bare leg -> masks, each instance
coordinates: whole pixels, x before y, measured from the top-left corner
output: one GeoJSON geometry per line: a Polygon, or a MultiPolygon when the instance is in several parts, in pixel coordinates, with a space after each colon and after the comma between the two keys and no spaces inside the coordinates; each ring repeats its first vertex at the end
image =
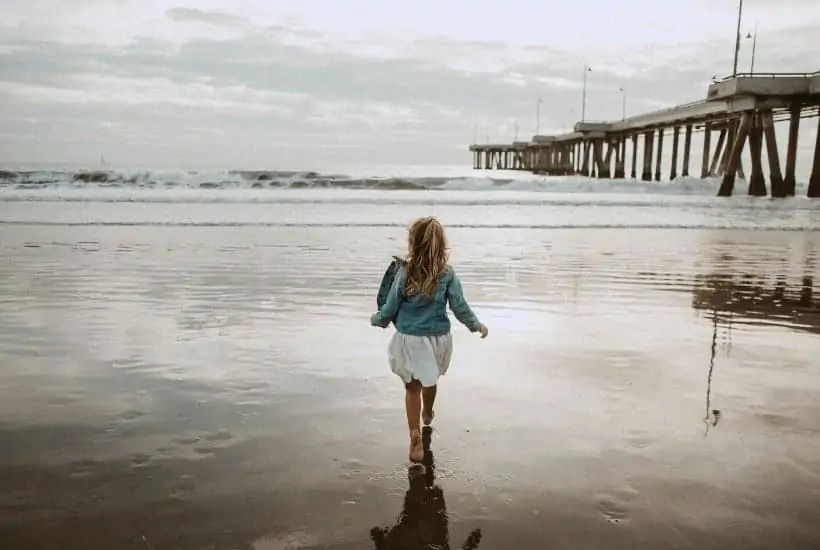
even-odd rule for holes
{"type": "Polygon", "coordinates": [[[434,417],[434,404],[437,392],[437,386],[432,386],[422,388],[422,397],[423,403],[422,418],[425,426],[429,426],[431,424],[434,417]]]}
{"type": "Polygon", "coordinates": [[[410,448],[409,457],[411,461],[420,462],[423,460],[423,449],[420,431],[421,395],[422,388],[420,383],[413,379],[410,383],[405,385],[406,389],[405,402],[408,425],[410,433],[410,448]]]}

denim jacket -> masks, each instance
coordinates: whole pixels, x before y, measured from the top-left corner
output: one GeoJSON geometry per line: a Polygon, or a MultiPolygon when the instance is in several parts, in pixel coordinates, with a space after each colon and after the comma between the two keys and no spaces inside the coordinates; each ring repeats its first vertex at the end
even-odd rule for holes
{"type": "Polygon", "coordinates": [[[404,266],[399,268],[385,302],[381,309],[371,316],[371,325],[386,328],[391,321],[395,321],[397,331],[406,335],[429,336],[442,335],[450,332],[451,325],[446,310],[448,303],[457,320],[473,332],[479,331],[481,324],[465,299],[460,281],[453,268],[448,265],[439,280],[435,294],[431,300],[421,295],[406,296],[404,288],[406,280],[406,270],[404,266]]]}

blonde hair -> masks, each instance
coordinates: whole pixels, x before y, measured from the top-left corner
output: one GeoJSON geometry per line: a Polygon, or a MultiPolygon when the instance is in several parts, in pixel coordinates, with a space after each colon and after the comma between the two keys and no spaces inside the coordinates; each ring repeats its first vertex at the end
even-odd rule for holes
{"type": "Polygon", "coordinates": [[[448,259],[448,252],[447,243],[443,227],[439,221],[433,217],[425,217],[416,220],[409,228],[408,243],[408,254],[406,260],[406,276],[405,291],[408,295],[415,294],[420,294],[431,300],[437,289],[438,282],[446,267],[448,259]]]}

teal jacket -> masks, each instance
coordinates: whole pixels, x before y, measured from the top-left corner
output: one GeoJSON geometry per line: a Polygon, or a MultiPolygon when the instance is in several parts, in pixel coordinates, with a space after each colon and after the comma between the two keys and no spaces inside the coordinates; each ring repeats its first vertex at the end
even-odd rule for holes
{"type": "Polygon", "coordinates": [[[453,268],[448,265],[439,280],[436,292],[432,300],[420,295],[406,296],[405,291],[406,271],[404,265],[398,269],[385,303],[381,309],[371,316],[371,325],[386,328],[391,321],[395,321],[397,331],[406,335],[429,336],[442,335],[450,332],[451,326],[446,309],[448,304],[459,322],[466,326],[472,332],[477,332],[480,328],[481,324],[465,299],[461,283],[453,268]]]}

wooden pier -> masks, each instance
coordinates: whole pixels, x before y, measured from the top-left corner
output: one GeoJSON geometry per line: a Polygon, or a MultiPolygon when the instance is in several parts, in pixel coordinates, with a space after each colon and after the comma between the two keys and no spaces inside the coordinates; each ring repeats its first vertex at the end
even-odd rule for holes
{"type": "MultiPolygon", "coordinates": [[[[602,178],[639,178],[644,181],[660,181],[663,173],[662,159],[665,136],[671,137],[671,163],[669,179],[693,175],[699,172],[689,172],[693,133],[703,133],[703,152],[699,174],[700,178],[721,177],[718,196],[733,195],[737,175],[744,178],[741,156],[747,146],[751,160],[751,170],[748,180],[748,195],[780,197],[794,196],[796,187],[795,172],[800,119],[820,115],[820,72],[803,74],[785,73],[738,74],[711,84],[704,100],[611,122],[577,122],[573,132],[554,136],[537,135],[530,141],[518,141],[508,144],[472,144],[474,169],[520,170],[549,175],[579,175],[602,178]],[[785,172],[781,170],[780,151],[776,139],[774,125],[778,121],[789,121],[789,130],[785,158],[785,172]],[[764,142],[768,162],[769,190],[764,176],[763,152],[764,142]],[[638,165],[638,147],[642,146],[642,164],[638,165]],[[627,153],[631,156],[630,171],[627,177],[627,153]]],[[[820,128],[819,124],[807,196],[820,198],[820,128]]]]}

